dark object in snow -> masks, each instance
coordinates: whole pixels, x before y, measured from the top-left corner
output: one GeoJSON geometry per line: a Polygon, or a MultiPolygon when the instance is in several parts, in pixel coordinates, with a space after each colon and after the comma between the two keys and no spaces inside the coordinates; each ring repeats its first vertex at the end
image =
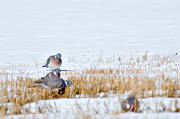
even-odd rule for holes
{"type": "Polygon", "coordinates": [[[58,54],[50,56],[47,60],[46,64],[41,67],[44,67],[49,68],[49,67],[53,68],[57,68],[61,66],[62,62],[61,55],[59,52],[58,54]]]}
{"type": "Polygon", "coordinates": [[[131,96],[129,97],[122,102],[121,109],[125,112],[131,111],[134,112],[138,112],[139,106],[140,105],[139,102],[137,98],[133,96],[131,96]]]}

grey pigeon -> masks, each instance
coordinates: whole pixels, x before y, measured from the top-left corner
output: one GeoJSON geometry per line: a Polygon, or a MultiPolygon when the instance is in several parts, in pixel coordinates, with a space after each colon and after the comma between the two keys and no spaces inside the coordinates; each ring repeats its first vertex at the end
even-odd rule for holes
{"type": "Polygon", "coordinates": [[[66,85],[67,86],[73,85],[71,84],[73,83],[69,80],[66,81],[61,78],[45,78],[34,82],[36,85],[33,87],[45,88],[58,89],[59,91],[59,93],[64,93],[66,85]]]}
{"type": "Polygon", "coordinates": [[[47,60],[45,65],[41,66],[43,67],[50,68],[48,67],[55,68],[59,68],[60,67],[62,63],[61,55],[59,52],[58,54],[50,56],[47,60]]]}

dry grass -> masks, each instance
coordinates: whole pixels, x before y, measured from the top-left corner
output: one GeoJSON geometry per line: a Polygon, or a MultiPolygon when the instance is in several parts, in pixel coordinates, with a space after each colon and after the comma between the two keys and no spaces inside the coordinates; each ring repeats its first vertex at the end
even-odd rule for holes
{"type": "MultiPolygon", "coordinates": [[[[76,72],[68,72],[61,74],[67,77],[67,79],[73,81],[73,86],[67,87],[65,92],[63,95],[59,95],[57,90],[52,91],[49,89],[44,89],[32,88],[33,83],[34,79],[27,77],[21,77],[21,74],[26,75],[22,72],[14,81],[12,74],[7,72],[4,70],[0,72],[0,115],[15,114],[21,114],[20,110],[23,105],[27,103],[34,102],[38,100],[43,100],[61,98],[71,98],[77,95],[81,95],[79,97],[85,95],[89,97],[97,97],[99,93],[104,92],[104,93],[109,92],[118,93],[124,95],[135,95],[142,98],[147,97],[163,96],[172,97],[180,97],[180,94],[176,92],[180,89],[180,74],[178,69],[179,68],[173,65],[178,61],[179,61],[179,57],[175,56],[165,56],[155,55],[149,56],[146,52],[143,56],[135,58],[124,58],[120,57],[112,61],[118,62],[116,67],[102,68],[94,67],[86,69],[76,72]],[[12,104],[14,106],[8,106],[8,103],[12,104]]],[[[107,61],[103,61],[101,57],[96,62],[105,62],[109,63],[112,59],[107,59],[107,61]]],[[[24,66],[23,64],[18,66],[24,66]]],[[[179,109],[176,110],[179,111],[179,109]]]]}

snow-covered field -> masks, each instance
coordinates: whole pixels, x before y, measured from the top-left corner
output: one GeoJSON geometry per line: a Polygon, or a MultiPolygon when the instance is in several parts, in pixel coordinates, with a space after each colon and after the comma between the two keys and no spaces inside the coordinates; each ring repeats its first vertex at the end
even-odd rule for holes
{"type": "MultiPolygon", "coordinates": [[[[150,65],[151,60],[146,61],[150,64],[134,64],[136,69],[143,69],[150,72],[142,72],[141,77],[146,76],[153,77],[162,73],[165,77],[177,80],[177,85],[180,85],[179,73],[180,59],[179,55],[180,51],[180,22],[179,7],[180,1],[176,0],[152,0],[148,1],[140,0],[70,0],[62,1],[56,0],[52,1],[42,0],[0,0],[0,65],[1,79],[7,78],[3,73],[9,73],[8,78],[19,76],[38,78],[44,75],[49,71],[41,67],[45,62],[47,57],[58,52],[62,53],[63,62],[62,69],[71,69],[77,72],[87,68],[95,67],[106,68],[115,68],[119,67],[125,69],[129,66],[128,62],[131,58],[143,57],[146,51],[149,57],[157,53],[158,55],[168,57],[167,61],[162,59],[164,64],[158,64],[159,62],[153,61],[150,65]],[[116,59],[121,58],[121,63],[116,59]]],[[[136,113],[130,112],[121,114],[119,106],[119,96],[101,98],[101,95],[97,98],[84,98],[60,99],[36,102],[25,105],[22,110],[23,115],[16,115],[4,116],[4,118],[84,118],[143,118],[167,118],[180,119],[180,113],[175,113],[176,109],[180,109],[179,91],[177,91],[177,98],[156,97],[152,98],[140,98],[141,105],[140,110],[143,113],[136,113]],[[45,113],[39,115],[38,109],[45,113]],[[88,109],[91,110],[88,114],[88,109]],[[38,113],[38,114],[30,114],[32,113],[38,113]]],[[[137,74],[131,72],[126,74],[134,76],[137,74]]],[[[66,78],[66,76],[61,77],[66,78]]]]}
{"type": "MultiPolygon", "coordinates": [[[[149,98],[140,100],[141,105],[139,111],[142,113],[134,113],[130,112],[124,113],[120,111],[122,111],[119,107],[121,106],[120,102],[121,98],[119,97],[114,97],[112,98],[98,98],[92,99],[88,98],[78,99],[65,99],[57,100],[39,101],[35,103],[28,104],[23,107],[22,112],[25,113],[25,114],[14,116],[17,117],[21,117],[21,118],[25,117],[25,116],[26,112],[28,118],[32,117],[37,118],[37,117],[50,118],[59,118],[63,119],[64,118],[68,119],[75,118],[82,118],[84,119],[89,117],[90,118],[99,118],[97,119],[104,118],[106,119],[111,118],[140,118],[144,119],[145,118],[151,119],[152,118],[159,118],[168,119],[170,118],[179,119],[180,117],[179,113],[175,113],[172,111],[174,111],[176,107],[180,107],[180,99],[164,98],[166,97],[158,98],[149,98]],[[43,116],[42,114],[35,114],[38,112],[44,113],[44,117],[43,116]],[[34,113],[32,114],[28,114],[29,113],[34,113]],[[166,100],[166,102],[163,101],[166,100]]],[[[7,117],[12,119],[12,116],[7,117]]]]}

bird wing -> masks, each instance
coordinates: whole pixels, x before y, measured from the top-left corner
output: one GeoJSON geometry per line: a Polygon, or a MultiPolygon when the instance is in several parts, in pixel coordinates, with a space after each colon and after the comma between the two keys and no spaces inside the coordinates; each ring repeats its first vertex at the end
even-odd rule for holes
{"type": "Polygon", "coordinates": [[[46,76],[40,78],[42,79],[49,78],[49,76],[51,72],[47,74],[46,75],[46,76]]]}
{"type": "Polygon", "coordinates": [[[50,88],[48,86],[41,83],[36,84],[38,83],[34,84],[33,86],[35,88],[36,87],[37,88],[41,88],[45,89],[46,88],[50,88]]]}
{"type": "MultiPolygon", "coordinates": [[[[47,80],[47,85],[53,89],[54,88],[60,88],[65,86],[65,83],[63,79],[57,78],[54,78],[47,80]]],[[[44,81],[44,83],[45,83],[45,82],[44,81]]]]}

